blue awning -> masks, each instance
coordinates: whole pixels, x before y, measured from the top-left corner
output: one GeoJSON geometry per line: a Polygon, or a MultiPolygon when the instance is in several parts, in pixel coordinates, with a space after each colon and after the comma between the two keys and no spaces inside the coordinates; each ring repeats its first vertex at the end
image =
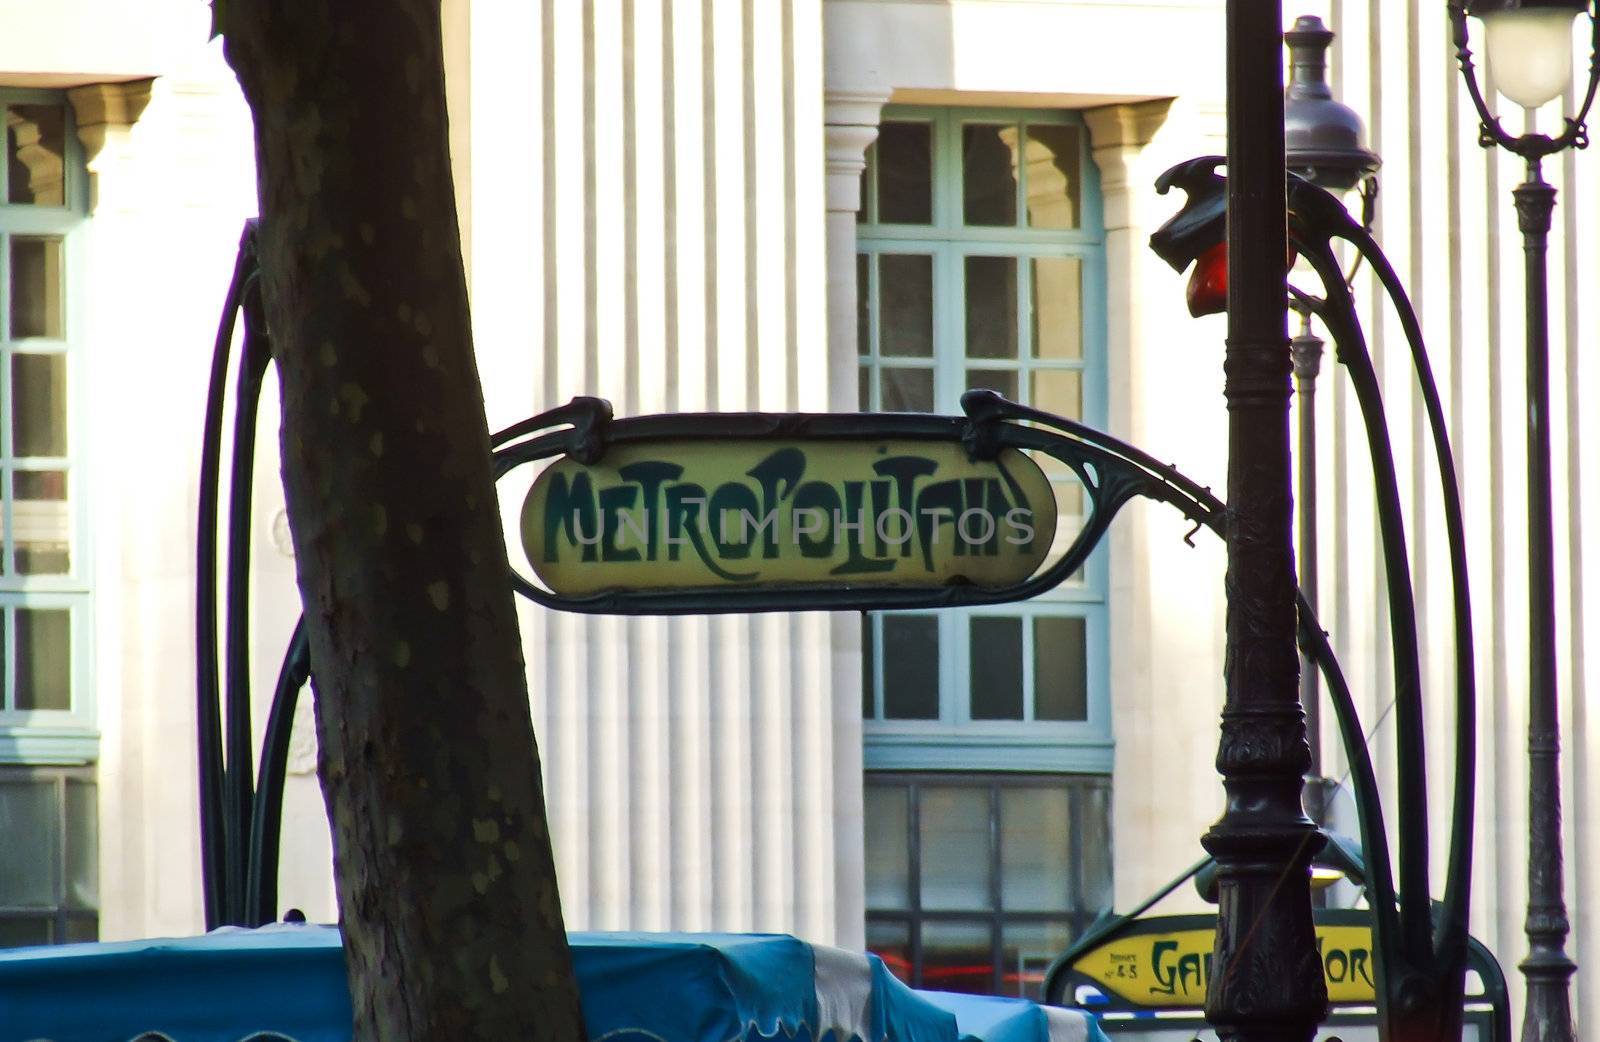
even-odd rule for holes
{"type": "MultiPolygon", "coordinates": [[[[1094,1018],[1078,1011],[1042,1008],[1028,1001],[913,991],[893,977],[875,956],[815,946],[786,935],[574,933],[570,938],[590,1042],[750,1042],[766,1039],[872,1042],[1106,1042],[1094,1018]]],[[[254,930],[225,928],[200,937],[73,945],[0,951],[0,1042],[126,1042],[149,1031],[177,1042],[235,1042],[263,1031],[303,1042],[349,1042],[351,1013],[338,930],[323,925],[278,924],[254,930]]]]}

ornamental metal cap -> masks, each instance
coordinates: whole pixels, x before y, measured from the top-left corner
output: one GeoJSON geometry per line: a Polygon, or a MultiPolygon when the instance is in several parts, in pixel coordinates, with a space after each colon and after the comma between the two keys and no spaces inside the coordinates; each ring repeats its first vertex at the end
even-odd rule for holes
{"type": "Polygon", "coordinates": [[[1285,90],[1285,142],[1287,168],[1318,185],[1337,192],[1355,187],[1362,179],[1376,172],[1382,162],[1378,156],[1365,147],[1364,122],[1351,108],[1334,99],[1326,81],[1326,51],[1334,37],[1317,16],[1304,15],[1297,18],[1292,29],[1284,34],[1291,58],[1290,81],[1285,90]]]}

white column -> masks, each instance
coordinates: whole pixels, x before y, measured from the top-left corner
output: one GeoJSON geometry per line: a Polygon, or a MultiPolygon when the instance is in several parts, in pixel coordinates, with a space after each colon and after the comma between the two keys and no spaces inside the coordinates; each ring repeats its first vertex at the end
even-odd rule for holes
{"type": "MultiPolygon", "coordinates": [[[[1215,717],[1202,683],[1221,688],[1212,597],[1199,598],[1181,614],[1170,610],[1174,588],[1211,589],[1207,570],[1221,543],[1201,535],[1192,551],[1173,532],[1179,521],[1163,508],[1125,511],[1111,528],[1109,614],[1113,732],[1116,743],[1113,780],[1114,857],[1117,907],[1126,907],[1167,880],[1175,866],[1190,862],[1207,815],[1214,817],[1214,789],[1203,781],[1212,776],[1213,741],[1179,742],[1172,720],[1174,691],[1194,691],[1182,701],[1189,728],[1202,735],[1214,734],[1215,717]],[[1163,780],[1178,777],[1200,780],[1191,790],[1176,794],[1163,780]]],[[[1182,313],[1182,281],[1147,250],[1148,235],[1182,204],[1181,193],[1157,197],[1151,185],[1164,164],[1145,150],[1168,117],[1168,101],[1091,108],[1084,113],[1101,182],[1106,243],[1108,430],[1157,454],[1174,453],[1165,412],[1175,369],[1206,333],[1182,313]]],[[[1164,455],[1191,469],[1197,455],[1164,455]]]]}
{"type": "MultiPolygon", "coordinates": [[[[123,583],[126,572],[124,514],[137,512],[119,475],[129,461],[100,451],[99,418],[126,416],[130,410],[123,398],[135,365],[118,325],[141,326],[145,320],[139,275],[149,265],[139,246],[148,241],[140,213],[138,181],[131,140],[133,128],[150,100],[152,80],[129,83],[92,84],[67,91],[89,177],[90,210],[94,217],[89,233],[89,260],[77,289],[91,298],[88,351],[94,376],[79,388],[90,423],[86,492],[90,496],[95,590],[94,635],[96,722],[102,737],[98,767],[101,937],[111,939],[146,935],[154,930],[154,893],[160,886],[199,897],[197,862],[192,816],[162,838],[173,842],[169,857],[161,858],[152,850],[152,760],[161,760],[149,746],[152,712],[141,708],[123,665],[130,657],[123,583]],[[164,880],[154,876],[156,862],[163,862],[164,880]]],[[[192,711],[183,722],[174,721],[163,738],[180,749],[192,748],[192,711]]],[[[175,786],[193,791],[193,760],[174,758],[167,766],[175,786]]],[[[198,903],[166,922],[180,930],[201,928],[198,903]]],[[[179,794],[162,807],[196,807],[179,794]]],[[[173,665],[193,669],[184,657],[173,665]]]]}
{"type": "Polygon", "coordinates": [[[1141,426],[1135,391],[1143,382],[1139,371],[1140,310],[1134,298],[1146,236],[1138,204],[1146,185],[1134,183],[1136,159],[1166,119],[1171,102],[1161,100],[1134,104],[1121,104],[1086,110],[1083,114],[1090,133],[1092,154],[1100,174],[1106,240],[1109,404],[1108,419],[1112,431],[1136,430],[1141,426]]]}
{"type": "Polygon", "coordinates": [[[836,411],[853,411],[859,407],[857,367],[856,217],[860,206],[860,176],[865,168],[865,150],[877,137],[879,118],[886,95],[828,95],[825,106],[827,272],[829,405],[836,411]]]}
{"type": "MultiPolygon", "coordinates": [[[[856,219],[861,204],[859,179],[865,167],[865,151],[876,137],[880,114],[887,95],[829,94],[825,102],[828,394],[829,407],[837,412],[859,410],[857,365],[856,219]]],[[[835,944],[848,949],[864,948],[864,867],[862,769],[860,618],[856,613],[831,613],[833,744],[836,765],[833,816],[835,827],[835,944]]]]}

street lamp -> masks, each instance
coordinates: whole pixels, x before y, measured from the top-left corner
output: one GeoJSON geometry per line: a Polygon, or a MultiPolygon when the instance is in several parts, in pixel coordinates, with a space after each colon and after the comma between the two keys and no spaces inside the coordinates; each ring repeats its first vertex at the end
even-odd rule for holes
{"type": "MultiPolygon", "coordinates": [[[[1288,170],[1338,195],[1361,185],[1362,226],[1370,226],[1380,158],[1365,146],[1365,126],[1357,113],[1334,98],[1327,82],[1327,50],[1335,36],[1317,16],[1301,15],[1283,38],[1290,51],[1290,79],[1285,92],[1284,116],[1286,165],[1288,170]]],[[[1318,604],[1317,479],[1314,391],[1326,342],[1312,331],[1310,310],[1295,303],[1301,327],[1290,343],[1297,417],[1296,452],[1298,459],[1297,506],[1299,518],[1298,568],[1301,591],[1313,608],[1318,604]]],[[[1308,656],[1303,653],[1299,696],[1305,711],[1311,760],[1305,795],[1308,815],[1319,824],[1326,824],[1329,784],[1322,776],[1319,674],[1308,656]]]]}
{"type": "Polygon", "coordinates": [[[1334,98],[1326,78],[1326,53],[1335,36],[1317,16],[1301,15],[1283,36],[1290,52],[1290,81],[1286,89],[1284,112],[1286,165],[1290,171],[1334,193],[1346,192],[1370,178],[1382,164],[1378,156],[1365,147],[1365,129],[1361,118],[1350,108],[1334,98]]]}
{"type": "Polygon", "coordinates": [[[1526,365],[1530,614],[1529,748],[1530,764],[1527,934],[1531,951],[1519,967],[1528,985],[1522,1036],[1525,1042],[1569,1042],[1574,1036],[1568,983],[1576,967],[1564,950],[1569,924],[1564,898],[1561,847],[1558,696],[1556,686],[1555,623],[1548,373],[1548,317],[1546,250],[1556,192],[1541,174],[1543,157],[1588,144],[1585,119],[1600,82],[1600,15],[1587,0],[1449,0],[1448,9],[1456,55],[1480,122],[1479,143],[1484,147],[1502,147],[1526,161],[1527,177],[1513,192],[1525,253],[1526,365]],[[1554,137],[1531,130],[1515,136],[1506,132],[1481,93],[1468,46],[1468,15],[1483,21],[1489,72],[1500,95],[1527,109],[1536,109],[1561,96],[1572,82],[1572,25],[1580,13],[1590,14],[1592,39],[1588,84],[1576,116],[1565,119],[1562,132],[1554,137]]]}

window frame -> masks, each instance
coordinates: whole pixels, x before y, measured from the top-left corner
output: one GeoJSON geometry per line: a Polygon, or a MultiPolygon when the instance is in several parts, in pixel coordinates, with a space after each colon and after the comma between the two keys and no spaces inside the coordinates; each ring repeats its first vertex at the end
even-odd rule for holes
{"type": "MultiPolygon", "coordinates": [[[[19,920],[33,921],[48,920],[52,936],[48,944],[66,943],[73,936],[69,924],[93,921],[93,936],[98,938],[103,897],[99,892],[99,795],[97,772],[92,766],[49,766],[0,763],[0,781],[11,783],[45,783],[51,786],[55,813],[56,877],[52,880],[55,900],[52,905],[9,905],[0,900],[0,923],[19,920]],[[97,883],[93,906],[73,906],[68,899],[70,850],[68,788],[71,784],[89,788],[93,796],[95,812],[89,816],[93,831],[92,868],[97,883]]],[[[27,857],[27,848],[22,846],[21,853],[27,857]]],[[[94,939],[80,935],[77,939],[94,939]]]]}
{"type": "Polygon", "coordinates": [[[1082,894],[1085,840],[1081,829],[1082,809],[1092,791],[1101,790],[1107,799],[1105,825],[1108,842],[1114,826],[1110,810],[1111,778],[1097,773],[917,771],[869,771],[868,786],[904,786],[907,794],[907,907],[903,909],[864,907],[864,922],[905,925],[912,987],[924,987],[922,924],[928,922],[957,923],[984,923],[989,930],[994,994],[1009,994],[1004,991],[1004,927],[1008,924],[1067,924],[1073,938],[1080,937],[1103,912],[1089,908],[1008,911],[1003,907],[1002,806],[1003,790],[1033,788],[1066,790],[1073,812],[1069,826],[1067,859],[1072,880],[1070,893],[1082,894]],[[987,910],[923,909],[920,814],[922,793],[925,788],[981,787],[987,790],[989,809],[988,885],[990,906],[987,910]]]}
{"type": "MultiPolygon", "coordinates": [[[[868,396],[860,405],[868,412],[881,400],[880,372],[887,367],[932,370],[934,410],[954,413],[969,369],[1079,371],[1083,422],[1104,427],[1108,395],[1106,375],[1106,266],[1103,203],[1086,127],[1080,115],[1063,110],[890,106],[883,111],[882,122],[920,122],[930,125],[931,221],[927,224],[877,224],[876,151],[869,150],[857,231],[857,258],[906,253],[931,255],[932,345],[929,357],[879,354],[879,264],[866,263],[865,342],[858,344],[857,366],[868,396]],[[962,127],[997,122],[1078,127],[1080,185],[1077,229],[1026,228],[1026,171],[1017,180],[1017,227],[964,225],[962,127]],[[965,257],[1016,256],[1018,354],[1015,360],[969,358],[965,352],[965,257]],[[1032,276],[1028,258],[1071,257],[1081,264],[1082,358],[1038,365],[1031,346],[1032,276]]],[[[1112,761],[1109,684],[1108,551],[1103,545],[1088,559],[1079,582],[1068,582],[1026,603],[938,610],[940,670],[939,718],[935,720],[883,720],[882,613],[871,613],[863,636],[873,644],[862,653],[872,667],[871,688],[863,695],[865,764],[869,770],[959,769],[1107,773],[1112,761]],[[1032,618],[1041,615],[1081,617],[1086,625],[1086,721],[1032,720],[1032,618]],[[1022,617],[1024,634],[1024,707],[1022,720],[972,720],[970,716],[970,619],[983,616],[1022,617]]],[[[1031,391],[1019,377],[1018,395],[1027,401],[1031,391]]]]}
{"type": "MultiPolygon", "coordinates": [[[[89,181],[73,107],[62,90],[0,87],[0,110],[11,105],[52,105],[63,110],[63,204],[56,206],[9,202],[8,169],[0,169],[0,323],[9,314],[11,289],[9,240],[13,236],[53,236],[62,239],[63,336],[58,340],[10,339],[10,328],[0,328],[0,420],[9,425],[13,407],[10,359],[15,354],[58,354],[65,359],[67,453],[59,457],[0,456],[0,532],[15,532],[13,483],[2,475],[22,470],[66,470],[71,531],[69,572],[59,575],[16,575],[14,564],[0,577],[0,608],[9,613],[19,608],[66,608],[70,613],[71,659],[68,670],[72,702],[67,710],[12,710],[16,657],[14,624],[3,626],[4,673],[0,675],[0,765],[89,764],[99,757],[91,650],[94,627],[92,585],[94,571],[89,506],[90,475],[85,449],[88,432],[86,344],[88,340],[87,273],[89,181]]],[[[0,557],[10,557],[2,543],[0,557]]]]}

